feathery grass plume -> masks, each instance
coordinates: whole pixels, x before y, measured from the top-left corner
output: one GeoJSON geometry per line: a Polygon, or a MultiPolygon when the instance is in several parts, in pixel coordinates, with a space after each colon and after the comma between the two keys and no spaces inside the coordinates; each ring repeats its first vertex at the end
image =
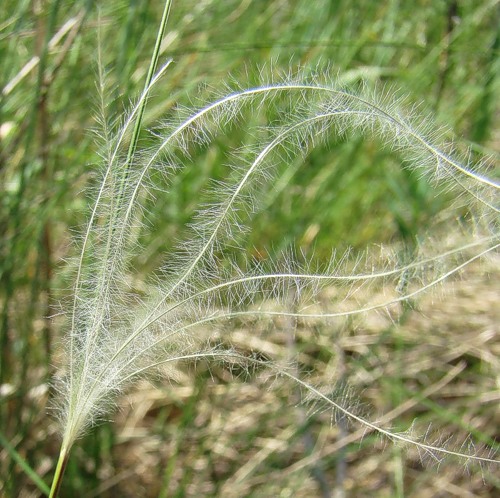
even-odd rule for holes
{"type": "Polygon", "coordinates": [[[285,369],[254,358],[245,358],[234,350],[211,345],[207,339],[211,330],[224,331],[231,320],[292,316],[304,321],[363,314],[393,307],[428,290],[499,247],[498,218],[498,183],[488,177],[486,164],[471,164],[468,154],[458,155],[453,144],[436,147],[436,136],[428,128],[428,117],[401,111],[401,103],[385,90],[374,94],[365,88],[345,89],[333,82],[329,74],[304,77],[294,74],[247,89],[235,87],[195,110],[180,109],[156,130],[153,145],[142,151],[137,146],[142,114],[149,95],[169,66],[169,61],[154,75],[152,71],[140,98],[116,128],[104,128],[105,148],[102,171],[85,233],[81,237],[67,344],[67,371],[58,383],[63,443],[51,494],[56,496],[71,447],[79,436],[113,410],[117,396],[136,380],[157,373],[169,373],[168,367],[183,361],[205,358],[266,365],[278,375],[293,381],[313,399],[332,407],[342,415],[392,440],[406,444],[437,457],[452,455],[484,462],[496,462],[491,456],[471,455],[432,445],[406,434],[396,433],[373,423],[285,369]],[[263,203],[263,195],[296,157],[305,157],[313,147],[330,139],[332,134],[343,136],[355,134],[375,135],[384,146],[398,151],[406,166],[439,186],[457,193],[457,201],[479,216],[473,223],[485,232],[468,244],[445,246],[422,245],[410,263],[401,266],[392,253],[334,256],[324,265],[292,253],[255,260],[244,255],[237,261],[231,258],[235,248],[243,247],[248,221],[263,203]],[[135,292],[129,280],[136,256],[141,250],[139,232],[148,228],[145,200],[157,194],[156,178],[160,175],[162,188],[190,164],[191,145],[203,146],[235,126],[248,127],[241,119],[246,109],[264,110],[274,108],[281,120],[260,128],[244,129],[254,143],[234,152],[226,181],[214,181],[188,230],[188,235],[166,258],[163,266],[153,278],[143,296],[135,292]],[[313,307],[324,288],[335,288],[334,312],[325,312],[313,307]],[[371,286],[381,292],[365,292],[371,286]]]}

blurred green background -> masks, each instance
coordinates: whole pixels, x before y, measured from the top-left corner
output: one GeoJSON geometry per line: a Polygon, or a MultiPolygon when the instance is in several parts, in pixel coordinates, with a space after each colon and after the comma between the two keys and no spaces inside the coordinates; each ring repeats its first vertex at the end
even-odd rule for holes
{"type": "MultiPolygon", "coordinates": [[[[0,429],[1,440],[0,491],[4,496],[39,496],[41,492],[22,467],[28,465],[49,484],[58,449],[57,424],[47,411],[50,376],[58,363],[57,350],[64,328],[58,314],[72,287],[65,264],[72,235],[84,225],[89,203],[83,189],[94,180],[99,159],[95,133],[97,54],[100,47],[110,90],[108,108],[110,117],[118,116],[142,89],[163,6],[161,1],[43,1],[3,0],[0,9],[0,429]]],[[[498,155],[499,37],[499,2],[479,0],[389,0],[385,2],[354,0],[174,0],[161,57],[175,59],[150,101],[144,125],[154,130],[158,119],[167,118],[177,105],[192,106],[197,96],[225,89],[220,83],[234,78],[243,88],[258,85],[263,74],[328,72],[346,84],[391,85],[415,102],[423,102],[439,124],[447,125],[474,154],[498,155]]],[[[368,137],[337,138],[333,135],[331,141],[292,163],[264,198],[265,208],[254,218],[246,245],[257,256],[271,247],[281,250],[293,244],[326,260],[333,249],[362,248],[371,244],[415,241],[421,231],[451,200],[399,166],[400,157],[368,137]]],[[[193,380],[178,381],[183,389],[158,385],[138,406],[148,405],[140,414],[120,415],[118,424],[102,424],[74,450],[61,496],[232,496],[228,485],[246,460],[216,458],[213,447],[221,433],[209,431],[212,409],[224,405],[216,388],[234,389],[223,373],[206,371],[193,380]],[[129,438],[123,434],[143,424],[149,436],[129,438]],[[204,455],[204,471],[192,464],[204,455]]],[[[425,494],[426,479],[407,476],[404,457],[388,450],[389,457],[375,465],[386,478],[379,483],[360,452],[375,445],[369,437],[302,471],[312,483],[305,491],[301,473],[278,473],[313,451],[306,443],[289,443],[290,452],[281,458],[281,443],[307,437],[321,439],[323,430],[341,430],[322,421],[281,422],[293,403],[277,390],[269,412],[258,412],[258,426],[245,427],[227,442],[228,447],[244,440],[242,453],[255,454],[254,438],[276,438],[276,444],[262,447],[266,457],[248,473],[263,477],[234,493],[247,496],[328,496],[326,489],[351,490],[349,496],[455,496],[448,486],[446,494],[425,494]],[[364,486],[350,489],[349,471],[363,473],[364,486]],[[264,476],[273,475],[274,489],[264,476]]],[[[190,220],[208,179],[224,177],[227,150],[251,140],[242,126],[202,149],[193,146],[192,157],[197,168],[188,168],[175,178],[168,194],[148,206],[153,227],[136,264],[144,274],[157,265],[190,220]]],[[[420,345],[410,333],[395,337],[390,324],[377,335],[381,342],[366,355],[353,358],[352,373],[368,371],[373,358],[387,354],[397,363],[399,356],[420,345]]],[[[339,346],[306,333],[299,346],[316,361],[329,361],[339,346]]],[[[397,406],[411,388],[399,369],[381,378],[391,388],[381,398],[397,406]]],[[[440,400],[424,402],[418,409],[425,419],[461,424],[440,400]]],[[[475,383],[488,386],[497,363],[482,364],[482,355],[466,364],[475,383]]],[[[490,475],[483,484],[472,478],[468,496],[494,496],[499,482],[490,475]]],[[[466,423],[466,430],[491,443],[491,412],[483,424],[466,423]]],[[[251,386],[267,391],[252,380],[247,402],[257,403],[251,386]]],[[[227,407],[220,417],[233,417],[227,407]]],[[[263,119],[248,113],[247,121],[263,119]]],[[[459,489],[470,481],[456,482],[459,489]]],[[[456,357],[448,366],[460,364],[456,357]]]]}

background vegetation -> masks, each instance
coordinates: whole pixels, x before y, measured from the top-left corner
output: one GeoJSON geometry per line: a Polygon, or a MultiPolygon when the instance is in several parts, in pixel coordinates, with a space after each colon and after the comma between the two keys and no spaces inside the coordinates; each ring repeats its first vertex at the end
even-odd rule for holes
{"type": "MultiPolygon", "coordinates": [[[[72,288],[63,259],[69,255],[71,234],[84,225],[88,200],[82,190],[93,181],[99,150],[91,130],[95,127],[97,53],[100,45],[112,92],[108,106],[110,115],[117,115],[142,88],[163,3],[144,0],[124,2],[2,0],[0,16],[0,173],[1,177],[0,222],[0,492],[7,496],[41,496],[26,466],[49,483],[58,449],[57,422],[46,413],[51,393],[47,385],[57,363],[58,342],[65,329],[58,310],[72,288]]],[[[180,372],[174,384],[143,385],[125,400],[116,424],[104,423],[79,443],[70,461],[61,496],[334,496],[496,496],[500,482],[490,470],[463,472],[462,462],[447,461],[438,468],[422,466],[418,454],[391,447],[372,435],[330,419],[330,412],[309,412],[289,385],[270,384],[261,372],[246,378],[219,366],[199,365],[196,372],[180,372]]],[[[175,60],[150,103],[145,118],[147,125],[216,87],[231,74],[243,86],[257,85],[265,75],[301,68],[307,74],[327,67],[345,83],[391,84],[427,107],[477,153],[498,154],[499,38],[499,1],[416,1],[186,0],[174,3],[162,52],[175,60]]],[[[498,432],[499,368],[498,260],[492,259],[468,271],[449,300],[424,299],[392,316],[366,317],[364,321],[327,323],[307,328],[291,322],[279,326],[294,329],[295,341],[290,345],[278,329],[256,343],[247,324],[234,332],[240,347],[274,357],[298,355],[299,365],[313,380],[347,383],[372,416],[397,430],[406,430],[418,416],[417,433],[428,429],[444,440],[453,435],[493,445],[498,432]]],[[[374,244],[414,246],[452,201],[422,180],[397,167],[400,157],[369,138],[332,138],[327,147],[317,147],[301,165],[293,163],[265,198],[266,207],[254,220],[247,248],[258,258],[270,249],[284,249],[295,243],[305,254],[327,259],[332,249],[361,248],[374,244]]],[[[239,130],[203,149],[193,148],[194,167],[177,177],[168,194],[147,206],[155,229],[137,260],[138,279],[161,261],[161,255],[182,233],[209,178],[225,176],[225,150],[253,139],[239,130]]]]}

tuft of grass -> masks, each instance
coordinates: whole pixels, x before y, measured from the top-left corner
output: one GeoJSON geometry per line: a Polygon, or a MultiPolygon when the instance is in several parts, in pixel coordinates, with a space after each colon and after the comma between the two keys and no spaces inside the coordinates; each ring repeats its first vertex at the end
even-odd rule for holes
{"type": "MultiPolygon", "coordinates": [[[[72,446],[81,435],[112,412],[118,395],[140,379],[162,374],[169,376],[179,363],[218,360],[252,369],[269,368],[277,377],[292,381],[310,404],[332,408],[338,415],[395,442],[412,447],[438,461],[447,455],[482,463],[498,464],[491,454],[459,451],[370,421],[349,404],[349,397],[315,386],[287,368],[266,358],[247,356],[227,345],[224,330],[227,324],[269,317],[305,322],[362,315],[407,303],[463,270],[467,266],[495,251],[500,245],[497,225],[499,184],[488,176],[489,162],[472,161],[470,151],[460,154],[453,143],[434,145],[443,132],[433,132],[428,118],[418,110],[409,113],[390,90],[372,91],[361,86],[348,89],[335,82],[329,72],[287,74],[246,90],[237,86],[196,110],[178,109],[170,120],[156,127],[147,148],[138,146],[144,108],[152,91],[169,68],[170,60],[154,75],[149,71],[144,90],[131,110],[113,126],[106,115],[105,85],[101,80],[103,167],[93,195],[94,201],[75,265],[74,296],[66,347],[67,371],[58,380],[62,443],[50,496],[57,496],[72,446]],[[264,194],[297,158],[305,159],[318,144],[327,143],[333,133],[338,137],[369,135],[402,157],[402,165],[438,188],[455,193],[458,210],[468,209],[457,229],[447,219],[449,240],[422,243],[407,262],[400,262],[391,251],[377,255],[368,250],[359,255],[347,253],[320,264],[302,253],[267,254],[257,260],[243,251],[234,259],[227,249],[244,248],[247,221],[264,204],[264,194]],[[150,228],[143,208],[150,198],[165,194],[164,190],[190,163],[192,144],[203,148],[235,126],[243,127],[245,134],[254,138],[252,143],[233,152],[226,179],[213,181],[184,238],[139,294],[129,282],[136,256],[141,250],[141,234],[150,228]],[[279,120],[256,127],[242,119],[247,108],[265,115],[271,107],[279,120]],[[466,244],[454,235],[468,223],[475,230],[475,239],[466,244]],[[314,309],[325,289],[335,289],[326,311],[314,309]],[[222,330],[223,342],[214,344],[210,334],[222,330]],[[372,288],[379,289],[374,299],[372,288]]],[[[155,68],[170,6],[167,1],[150,68],[155,68]]]]}

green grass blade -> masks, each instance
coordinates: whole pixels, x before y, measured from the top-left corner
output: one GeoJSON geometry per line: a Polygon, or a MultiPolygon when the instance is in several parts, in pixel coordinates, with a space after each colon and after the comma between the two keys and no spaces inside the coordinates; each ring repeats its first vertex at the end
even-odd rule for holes
{"type": "Polygon", "coordinates": [[[0,431],[0,443],[5,449],[14,461],[21,467],[24,472],[32,481],[44,495],[48,496],[50,491],[49,487],[47,485],[37,474],[30,466],[27,462],[16,450],[4,436],[0,431]]]}

